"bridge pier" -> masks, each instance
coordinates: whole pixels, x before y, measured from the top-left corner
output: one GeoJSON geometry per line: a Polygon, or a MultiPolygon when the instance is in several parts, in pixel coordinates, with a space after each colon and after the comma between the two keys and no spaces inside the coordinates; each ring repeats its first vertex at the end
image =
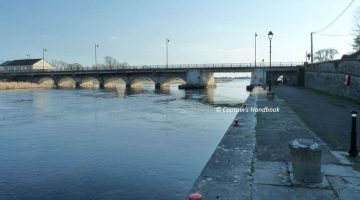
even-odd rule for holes
{"type": "Polygon", "coordinates": [[[186,79],[186,84],[180,85],[179,84],[179,89],[201,89],[215,87],[214,77],[214,73],[213,72],[209,72],[202,70],[190,70],[187,72],[186,79]]]}
{"type": "Polygon", "coordinates": [[[80,88],[80,84],[82,84],[78,81],[76,81],[75,84],[75,88],[80,88]]]}
{"type": "Polygon", "coordinates": [[[161,89],[161,84],[159,83],[155,83],[155,89],[161,89]]]}

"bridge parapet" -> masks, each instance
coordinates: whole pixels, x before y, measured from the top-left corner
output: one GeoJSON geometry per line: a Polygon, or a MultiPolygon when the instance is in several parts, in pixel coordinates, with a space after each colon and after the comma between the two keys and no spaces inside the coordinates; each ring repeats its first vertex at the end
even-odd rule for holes
{"type": "MultiPolygon", "coordinates": [[[[0,73],[58,73],[62,72],[69,73],[69,72],[76,73],[92,73],[90,72],[97,73],[101,72],[105,73],[108,72],[121,71],[125,72],[134,71],[166,70],[167,71],[171,70],[206,69],[212,70],[223,69],[233,69],[242,68],[250,70],[256,68],[270,68],[270,63],[262,63],[256,67],[254,63],[215,63],[213,64],[176,64],[165,66],[167,65],[151,65],[119,66],[115,67],[97,68],[93,67],[91,68],[87,67],[65,68],[58,68],[54,70],[32,69],[26,70],[0,69],[0,73]]],[[[272,62],[272,68],[285,68],[297,67],[305,64],[302,62],[272,62]]]]}

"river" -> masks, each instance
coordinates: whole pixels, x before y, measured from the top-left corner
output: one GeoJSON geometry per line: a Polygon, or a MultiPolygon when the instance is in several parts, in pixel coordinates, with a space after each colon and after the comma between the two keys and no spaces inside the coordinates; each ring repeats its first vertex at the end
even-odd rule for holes
{"type": "Polygon", "coordinates": [[[140,90],[134,90],[66,89],[22,90],[0,91],[0,199],[42,200],[67,199],[73,200],[110,199],[155,199],[184,199],[233,119],[236,113],[215,112],[215,106],[237,106],[246,99],[245,85],[249,84],[248,78],[228,82],[218,83],[215,89],[185,91],[177,89],[176,85],[172,85],[168,90],[154,90],[153,86],[146,86],[140,90]]]}

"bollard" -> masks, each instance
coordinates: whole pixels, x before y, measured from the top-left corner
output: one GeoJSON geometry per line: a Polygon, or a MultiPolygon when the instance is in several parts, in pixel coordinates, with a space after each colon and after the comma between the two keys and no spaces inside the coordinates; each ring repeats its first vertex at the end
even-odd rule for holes
{"type": "Polygon", "coordinates": [[[356,157],[358,154],[357,145],[357,141],[356,124],[357,114],[359,114],[355,111],[353,111],[351,112],[352,120],[352,125],[351,136],[350,147],[348,152],[350,157],[356,157]]]}
{"type": "Polygon", "coordinates": [[[198,193],[193,193],[188,196],[188,200],[202,200],[202,195],[201,194],[197,192],[198,193]]]}
{"type": "Polygon", "coordinates": [[[268,84],[268,91],[271,92],[271,81],[269,79],[268,84]]]}
{"type": "Polygon", "coordinates": [[[295,180],[301,183],[310,184],[321,183],[323,178],[321,171],[321,149],[319,144],[310,139],[295,139],[289,143],[289,148],[290,152],[293,171],[293,175],[295,180]]]}
{"type": "Polygon", "coordinates": [[[233,126],[239,126],[240,125],[240,121],[237,119],[235,119],[233,123],[233,126]]]}

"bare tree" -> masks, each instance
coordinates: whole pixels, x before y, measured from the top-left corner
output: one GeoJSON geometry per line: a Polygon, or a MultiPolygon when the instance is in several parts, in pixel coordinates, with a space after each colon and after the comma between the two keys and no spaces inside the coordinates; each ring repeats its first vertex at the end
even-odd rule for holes
{"type": "Polygon", "coordinates": [[[119,66],[119,62],[114,58],[110,56],[106,56],[105,58],[104,56],[104,64],[106,68],[111,68],[109,69],[115,68],[119,66]]]}
{"type": "Polygon", "coordinates": [[[50,63],[51,65],[59,69],[65,69],[66,68],[68,64],[66,62],[59,60],[52,60],[50,63]]]}
{"type": "Polygon", "coordinates": [[[81,64],[77,63],[72,63],[74,64],[67,64],[67,65],[66,69],[71,70],[79,70],[83,69],[83,66],[81,64]]]}
{"type": "Polygon", "coordinates": [[[339,53],[338,52],[336,49],[329,48],[327,49],[322,49],[316,52],[315,55],[315,61],[322,62],[329,61],[333,60],[335,55],[339,53]]]}
{"type": "Polygon", "coordinates": [[[352,44],[354,50],[357,51],[359,51],[360,49],[360,8],[359,8],[355,11],[354,18],[354,24],[353,31],[354,39],[353,39],[354,41],[353,46],[352,44]]]}

